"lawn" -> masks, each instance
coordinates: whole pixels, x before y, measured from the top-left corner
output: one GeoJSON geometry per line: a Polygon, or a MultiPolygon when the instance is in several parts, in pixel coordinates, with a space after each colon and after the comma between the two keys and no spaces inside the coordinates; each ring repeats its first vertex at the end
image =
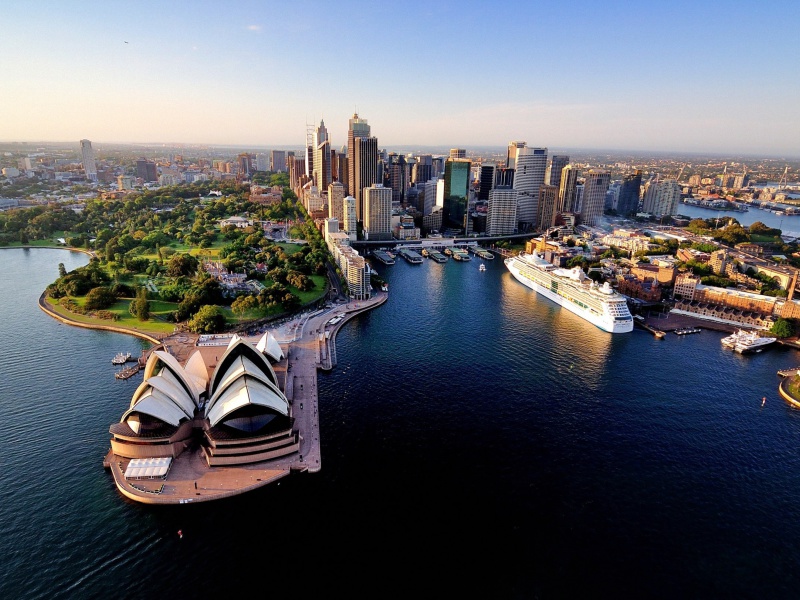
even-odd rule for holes
{"type": "MultiPolygon", "coordinates": [[[[153,316],[147,321],[140,321],[129,313],[130,299],[118,300],[108,311],[119,316],[118,320],[103,319],[69,311],[63,306],[48,298],[48,305],[54,312],[65,317],[85,324],[118,327],[126,329],[135,329],[144,333],[157,334],[168,334],[173,332],[175,327],[174,323],[166,320],[169,314],[177,309],[177,304],[159,301],[151,301],[151,312],[153,316]]],[[[70,299],[80,306],[84,305],[85,297],[74,297],[70,299]]]]}

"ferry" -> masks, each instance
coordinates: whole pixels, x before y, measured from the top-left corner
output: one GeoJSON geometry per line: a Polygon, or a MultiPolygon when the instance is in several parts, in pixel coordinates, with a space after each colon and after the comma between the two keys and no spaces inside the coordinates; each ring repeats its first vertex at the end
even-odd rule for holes
{"type": "Polygon", "coordinates": [[[580,267],[569,269],[559,268],[545,260],[534,250],[531,254],[523,253],[504,259],[504,264],[516,279],[531,289],[609,333],[627,333],[633,330],[633,319],[624,296],[612,289],[607,281],[602,286],[587,277],[580,267]]]}
{"type": "Polygon", "coordinates": [[[377,259],[383,263],[388,265],[395,264],[395,260],[388,252],[379,250],[373,251],[373,256],[377,259]]]}
{"type": "Polygon", "coordinates": [[[402,248],[399,252],[400,256],[407,260],[409,263],[416,264],[422,264],[423,260],[422,256],[414,251],[406,248],[402,248]]]}

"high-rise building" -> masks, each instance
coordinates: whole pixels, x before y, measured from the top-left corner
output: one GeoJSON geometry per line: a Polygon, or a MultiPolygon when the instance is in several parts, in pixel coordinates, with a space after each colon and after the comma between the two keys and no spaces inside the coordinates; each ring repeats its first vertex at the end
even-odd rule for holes
{"type": "Polygon", "coordinates": [[[466,158],[466,149],[460,148],[451,148],[449,154],[449,158],[454,159],[462,159],[466,158]]]}
{"type": "Polygon", "coordinates": [[[313,163],[312,180],[319,190],[326,190],[332,181],[330,143],[327,130],[324,124],[324,120],[320,120],[320,125],[315,129],[314,144],[315,151],[314,154],[313,163]]]}
{"type": "Polygon", "coordinates": [[[488,200],[490,191],[494,188],[494,181],[496,165],[492,164],[482,164],[480,167],[478,199],[480,201],[488,200]]]}
{"type": "Polygon", "coordinates": [[[344,185],[340,182],[332,182],[328,187],[328,217],[336,219],[340,223],[344,223],[344,185]]]}
{"type": "Polygon", "coordinates": [[[382,183],[382,171],[379,158],[378,141],[376,137],[355,137],[354,142],[353,166],[354,174],[353,195],[356,200],[356,207],[357,219],[361,222],[364,218],[364,189],[378,183],[382,183]]]}
{"type": "Polygon", "coordinates": [[[444,172],[444,158],[440,156],[432,157],[432,163],[431,178],[437,178],[442,176],[444,172]]]}
{"type": "Polygon", "coordinates": [[[343,214],[344,216],[343,225],[344,230],[353,240],[357,234],[357,222],[355,197],[349,195],[344,198],[343,203],[344,207],[343,214]]]}
{"type": "Polygon", "coordinates": [[[515,167],[514,182],[513,187],[519,192],[517,216],[518,222],[522,224],[522,228],[534,226],[536,219],[539,187],[544,184],[545,173],[547,165],[547,148],[535,148],[524,146],[517,148],[515,167]]]}
{"type": "Polygon", "coordinates": [[[524,141],[511,141],[508,145],[506,164],[506,167],[509,168],[514,169],[515,167],[517,152],[518,149],[526,146],[528,144],[524,141]]]}
{"type": "Polygon", "coordinates": [[[254,168],[253,161],[254,155],[249,153],[240,153],[237,157],[237,171],[240,176],[249,177],[254,172],[254,168]]]}
{"type": "Polygon", "coordinates": [[[469,159],[449,159],[445,161],[444,184],[443,213],[443,227],[462,228],[466,229],[465,218],[467,214],[471,164],[469,159]]]}
{"type": "Polygon", "coordinates": [[[560,186],[561,175],[563,168],[569,164],[569,156],[565,155],[553,155],[548,162],[545,178],[545,184],[554,186],[558,189],[560,186]]]}
{"type": "Polygon", "coordinates": [[[94,153],[90,140],[86,139],[80,140],[82,159],[82,163],[85,173],[87,179],[94,182],[98,181],[97,170],[94,153]]]}
{"type": "Polygon", "coordinates": [[[536,229],[539,231],[546,231],[555,225],[557,212],[558,198],[558,188],[554,185],[545,185],[540,186],[537,207],[537,212],[536,229]]]}
{"type": "Polygon", "coordinates": [[[433,176],[433,157],[429,154],[415,156],[416,161],[412,169],[411,182],[417,184],[422,184],[430,180],[433,176]]]}
{"type": "Polygon", "coordinates": [[[158,179],[158,175],[155,162],[144,159],[138,159],[136,163],[137,167],[137,177],[141,179],[144,183],[151,182],[156,182],[158,179]]]}
{"type": "MultiPolygon", "coordinates": [[[[356,177],[355,156],[355,138],[369,138],[371,130],[367,120],[359,118],[358,114],[354,113],[353,117],[349,121],[347,145],[348,169],[348,179],[346,185],[346,193],[353,196],[358,200],[360,196],[356,196],[356,186],[355,181],[356,177]]],[[[359,213],[360,216],[360,209],[358,209],[359,213]]]]}
{"type": "Polygon", "coordinates": [[[488,236],[507,235],[514,233],[517,228],[517,214],[518,192],[509,186],[500,186],[492,189],[489,194],[486,227],[486,232],[488,236]]]}
{"type": "Polygon", "coordinates": [[[286,172],[287,168],[286,155],[285,151],[279,150],[271,150],[271,172],[286,172]]]}
{"type": "Polygon", "coordinates": [[[584,225],[593,226],[598,225],[602,218],[606,195],[610,182],[610,175],[609,171],[603,170],[590,169],[585,176],[583,196],[580,213],[580,223],[584,225]]]}
{"type": "Polygon", "coordinates": [[[405,156],[394,153],[389,153],[388,157],[388,182],[393,194],[392,201],[396,203],[404,203],[409,180],[408,166],[406,162],[405,156]]]}
{"type": "Polygon", "coordinates": [[[441,181],[443,187],[443,180],[438,178],[433,178],[424,183],[422,194],[421,192],[423,206],[421,211],[423,215],[423,217],[431,214],[437,205],[437,191],[441,181]]]}
{"type": "Polygon", "coordinates": [[[494,187],[499,187],[504,186],[513,187],[515,169],[499,165],[495,168],[494,183],[494,187]]]}
{"type": "Polygon", "coordinates": [[[658,217],[677,214],[677,209],[679,205],[681,196],[681,187],[675,179],[657,180],[648,183],[642,202],[642,211],[658,217]]]}
{"type": "Polygon", "coordinates": [[[637,169],[634,173],[630,173],[625,175],[621,183],[617,203],[617,212],[622,215],[626,216],[637,212],[639,206],[641,191],[642,171],[637,169]]]}
{"type": "Polygon", "coordinates": [[[345,193],[347,193],[349,170],[349,162],[347,154],[347,146],[342,146],[336,157],[336,162],[332,164],[332,168],[335,174],[334,178],[345,186],[345,193]]]}
{"type": "Polygon", "coordinates": [[[579,171],[576,165],[569,164],[563,168],[560,180],[557,210],[558,213],[571,213],[576,212],[577,208],[576,193],[577,179],[579,171]]]}
{"type": "Polygon", "coordinates": [[[374,184],[364,188],[364,213],[363,226],[365,240],[388,240],[392,238],[391,227],[392,205],[392,190],[380,184],[374,184]]]}

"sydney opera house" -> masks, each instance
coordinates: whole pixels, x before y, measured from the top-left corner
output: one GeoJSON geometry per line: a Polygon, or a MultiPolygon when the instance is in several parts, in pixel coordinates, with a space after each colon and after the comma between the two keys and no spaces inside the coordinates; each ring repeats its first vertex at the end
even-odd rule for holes
{"type": "Polygon", "coordinates": [[[144,368],[143,380],[134,393],[129,406],[119,421],[110,426],[111,448],[105,464],[111,468],[117,487],[127,496],[140,501],[142,493],[161,494],[171,489],[179,495],[186,495],[179,482],[193,484],[198,497],[208,488],[209,474],[224,472],[226,468],[244,469],[263,466],[298,453],[300,440],[294,425],[291,403],[281,389],[273,365],[284,358],[282,348],[268,331],[255,345],[234,334],[221,355],[213,357],[211,366],[198,347],[183,365],[169,352],[163,349],[151,351],[144,368]],[[169,474],[181,465],[184,472],[179,478],[169,474]],[[163,483],[173,478],[176,484],[173,488],[163,483]]]}

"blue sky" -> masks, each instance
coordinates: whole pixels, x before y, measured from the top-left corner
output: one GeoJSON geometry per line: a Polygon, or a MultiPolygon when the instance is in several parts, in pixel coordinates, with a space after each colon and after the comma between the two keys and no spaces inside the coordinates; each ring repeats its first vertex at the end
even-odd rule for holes
{"type": "Polygon", "coordinates": [[[0,141],[59,141],[197,143],[267,146],[303,145],[306,127],[324,119],[335,148],[346,144],[347,122],[355,110],[369,122],[382,147],[428,145],[471,148],[525,140],[531,147],[613,149],[800,155],[800,45],[797,40],[800,12],[799,2],[615,2],[512,0],[500,3],[464,1],[406,2],[281,0],[176,3],[69,0],[28,3],[0,0],[2,76],[0,83],[0,141]]]}

